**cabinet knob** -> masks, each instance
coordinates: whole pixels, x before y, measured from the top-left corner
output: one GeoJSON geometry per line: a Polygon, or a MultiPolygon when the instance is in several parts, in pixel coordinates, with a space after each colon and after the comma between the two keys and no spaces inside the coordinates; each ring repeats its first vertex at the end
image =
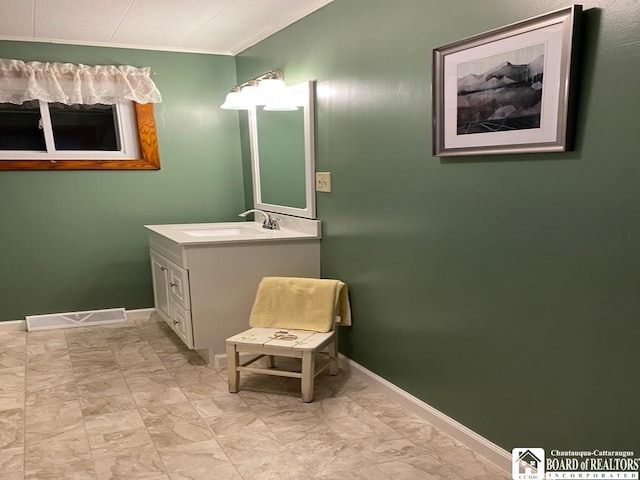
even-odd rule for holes
{"type": "Polygon", "coordinates": [[[174,320],[173,323],[175,325],[182,323],[181,321],[174,320]]]}
{"type": "Polygon", "coordinates": [[[166,271],[167,269],[167,267],[163,266],[161,266],[161,271],[166,271]]]}
{"type": "Polygon", "coordinates": [[[170,288],[171,286],[172,288],[179,285],[177,284],[179,283],[175,283],[171,282],[170,284],[170,288]]]}

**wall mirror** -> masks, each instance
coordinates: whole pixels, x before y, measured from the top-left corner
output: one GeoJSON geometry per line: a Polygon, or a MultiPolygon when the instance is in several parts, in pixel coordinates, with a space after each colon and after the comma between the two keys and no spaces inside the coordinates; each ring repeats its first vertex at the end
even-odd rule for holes
{"type": "Polygon", "coordinates": [[[268,111],[261,108],[251,108],[248,113],[253,180],[254,206],[258,209],[308,218],[316,218],[315,199],[315,166],[314,109],[315,87],[314,82],[309,81],[290,87],[299,109],[292,111],[268,111]]]}

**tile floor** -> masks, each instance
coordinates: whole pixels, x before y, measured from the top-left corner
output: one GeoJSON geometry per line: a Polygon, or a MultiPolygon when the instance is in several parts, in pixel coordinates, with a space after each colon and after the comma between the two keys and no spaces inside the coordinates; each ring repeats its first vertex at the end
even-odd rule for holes
{"type": "Polygon", "coordinates": [[[306,405],[299,398],[299,380],[259,375],[243,375],[239,394],[228,394],[225,370],[206,366],[194,352],[189,351],[165,324],[153,318],[148,321],[132,321],[117,325],[34,332],[0,332],[0,479],[5,480],[98,480],[118,479],[179,480],[341,479],[509,480],[508,474],[358,380],[341,371],[335,378],[324,373],[316,379],[316,400],[306,405]]]}

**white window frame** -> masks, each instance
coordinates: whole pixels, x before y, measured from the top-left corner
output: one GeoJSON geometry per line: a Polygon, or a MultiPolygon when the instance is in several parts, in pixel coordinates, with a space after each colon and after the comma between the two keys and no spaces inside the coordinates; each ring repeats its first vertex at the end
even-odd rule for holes
{"type": "Polygon", "coordinates": [[[13,160],[17,161],[28,160],[125,160],[139,159],[140,155],[136,117],[134,102],[128,101],[115,104],[115,116],[116,135],[120,142],[120,151],[74,150],[56,150],[48,103],[43,101],[39,100],[42,126],[47,151],[29,150],[0,150],[0,160],[13,160]]]}

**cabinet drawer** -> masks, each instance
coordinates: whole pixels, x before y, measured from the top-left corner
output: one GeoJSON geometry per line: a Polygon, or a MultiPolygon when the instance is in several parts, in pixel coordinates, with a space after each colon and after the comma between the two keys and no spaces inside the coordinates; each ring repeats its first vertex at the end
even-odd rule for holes
{"type": "Polygon", "coordinates": [[[181,305],[184,309],[189,310],[190,308],[190,303],[189,280],[188,271],[170,262],[168,263],[168,275],[169,279],[170,295],[173,302],[181,305]]]}
{"type": "Polygon", "coordinates": [[[193,334],[191,316],[191,312],[174,303],[172,306],[172,311],[171,326],[175,332],[182,340],[188,348],[193,349],[193,334]]]}
{"type": "Polygon", "coordinates": [[[151,249],[157,252],[167,259],[184,268],[188,268],[186,261],[186,251],[178,244],[170,240],[165,237],[154,232],[149,232],[149,244],[151,249]]]}

